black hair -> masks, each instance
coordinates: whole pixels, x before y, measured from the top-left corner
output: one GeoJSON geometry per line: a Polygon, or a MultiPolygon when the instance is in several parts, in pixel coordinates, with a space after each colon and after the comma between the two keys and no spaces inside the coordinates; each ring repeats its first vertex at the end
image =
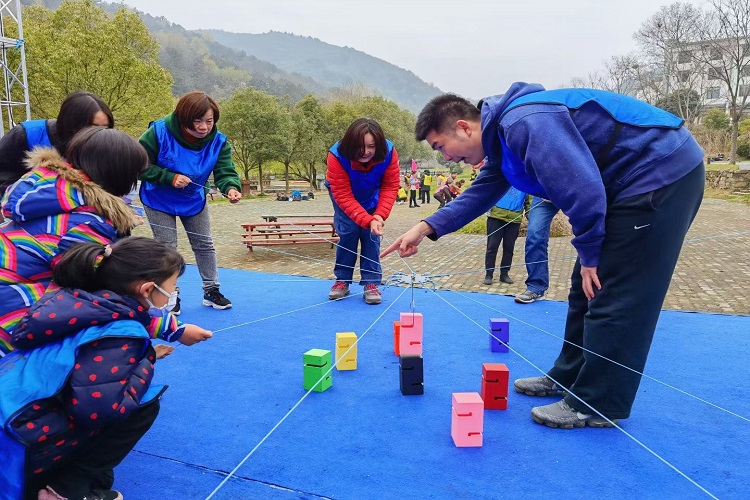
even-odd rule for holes
{"type": "Polygon", "coordinates": [[[123,196],[129,193],[136,184],[139,176],[148,166],[148,156],[142,145],[124,132],[103,127],[86,127],[76,134],[71,141],[65,156],[67,160],[75,168],[82,171],[94,182],[110,193],[116,196],[123,196]]]}
{"type": "Polygon", "coordinates": [[[458,120],[477,121],[481,120],[481,115],[480,110],[466,99],[455,94],[448,93],[436,97],[429,101],[418,115],[415,127],[415,137],[417,141],[423,141],[430,132],[434,131],[439,133],[444,132],[458,120]]]}
{"type": "Polygon", "coordinates": [[[364,149],[363,145],[366,133],[372,134],[375,142],[376,150],[371,162],[378,163],[383,161],[387,154],[387,146],[384,133],[380,125],[375,120],[367,118],[360,118],[353,121],[350,125],[339,143],[338,150],[343,157],[351,161],[357,160],[362,156],[364,149]]]}
{"type": "Polygon", "coordinates": [[[173,248],[154,239],[142,237],[126,237],[112,244],[108,255],[107,246],[91,242],[82,243],[75,245],[65,252],[53,271],[53,282],[64,288],[75,288],[91,292],[106,289],[121,295],[132,295],[132,285],[139,281],[152,281],[160,285],[176,273],[180,275],[184,272],[185,262],[182,256],[173,248]]]}
{"type": "Polygon", "coordinates": [[[77,91],[68,95],[62,103],[56,122],[56,132],[61,143],[61,149],[60,153],[64,155],[68,144],[75,134],[83,128],[93,125],[93,120],[96,114],[101,111],[107,116],[109,122],[106,128],[113,128],[115,123],[113,115],[108,105],[98,96],[90,92],[82,91],[77,91]]]}

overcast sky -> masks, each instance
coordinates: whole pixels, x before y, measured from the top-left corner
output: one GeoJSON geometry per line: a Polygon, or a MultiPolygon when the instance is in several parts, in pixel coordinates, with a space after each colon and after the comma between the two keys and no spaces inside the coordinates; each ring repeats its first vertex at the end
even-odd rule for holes
{"type": "Polygon", "coordinates": [[[314,37],[331,44],[352,47],[411,71],[445,91],[451,91],[473,98],[503,93],[513,81],[539,82],[551,89],[566,84],[574,77],[583,77],[602,68],[605,61],[615,55],[624,55],[637,48],[632,36],[640,25],[663,6],[675,2],[666,0],[414,0],[202,0],[125,0],[124,3],[155,16],[162,16],[188,29],[220,29],[236,32],[261,33],[273,30],[314,37]]]}

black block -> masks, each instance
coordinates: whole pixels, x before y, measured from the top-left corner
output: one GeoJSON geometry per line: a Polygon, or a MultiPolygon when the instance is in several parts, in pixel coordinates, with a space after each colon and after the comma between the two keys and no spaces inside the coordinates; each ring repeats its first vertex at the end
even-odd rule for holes
{"type": "Polygon", "coordinates": [[[421,356],[401,356],[399,373],[400,377],[400,389],[403,395],[419,395],[424,394],[423,359],[421,356]]]}

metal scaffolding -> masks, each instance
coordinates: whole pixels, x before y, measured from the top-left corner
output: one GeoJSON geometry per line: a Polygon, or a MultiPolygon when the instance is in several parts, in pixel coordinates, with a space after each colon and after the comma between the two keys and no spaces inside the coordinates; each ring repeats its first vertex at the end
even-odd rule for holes
{"type": "Polygon", "coordinates": [[[22,23],[22,8],[20,0],[0,0],[0,68],[3,77],[4,91],[0,96],[0,137],[18,123],[31,118],[22,23]],[[8,37],[6,31],[11,31],[12,36],[8,37]],[[17,30],[11,29],[17,25],[17,30]]]}

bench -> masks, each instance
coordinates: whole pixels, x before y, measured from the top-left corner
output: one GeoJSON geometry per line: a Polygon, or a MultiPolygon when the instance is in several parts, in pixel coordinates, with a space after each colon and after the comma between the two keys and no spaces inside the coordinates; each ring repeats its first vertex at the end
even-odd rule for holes
{"type": "Polygon", "coordinates": [[[333,214],[277,214],[273,215],[267,214],[265,215],[261,215],[261,218],[268,222],[275,222],[281,219],[308,218],[312,218],[320,220],[329,220],[332,222],[333,214]]]}
{"type": "Polygon", "coordinates": [[[267,246],[296,245],[330,243],[332,248],[341,238],[335,232],[332,218],[326,220],[309,220],[296,223],[284,222],[270,222],[248,223],[241,224],[245,231],[242,237],[242,241],[247,247],[251,254],[254,246],[267,246]]]}

